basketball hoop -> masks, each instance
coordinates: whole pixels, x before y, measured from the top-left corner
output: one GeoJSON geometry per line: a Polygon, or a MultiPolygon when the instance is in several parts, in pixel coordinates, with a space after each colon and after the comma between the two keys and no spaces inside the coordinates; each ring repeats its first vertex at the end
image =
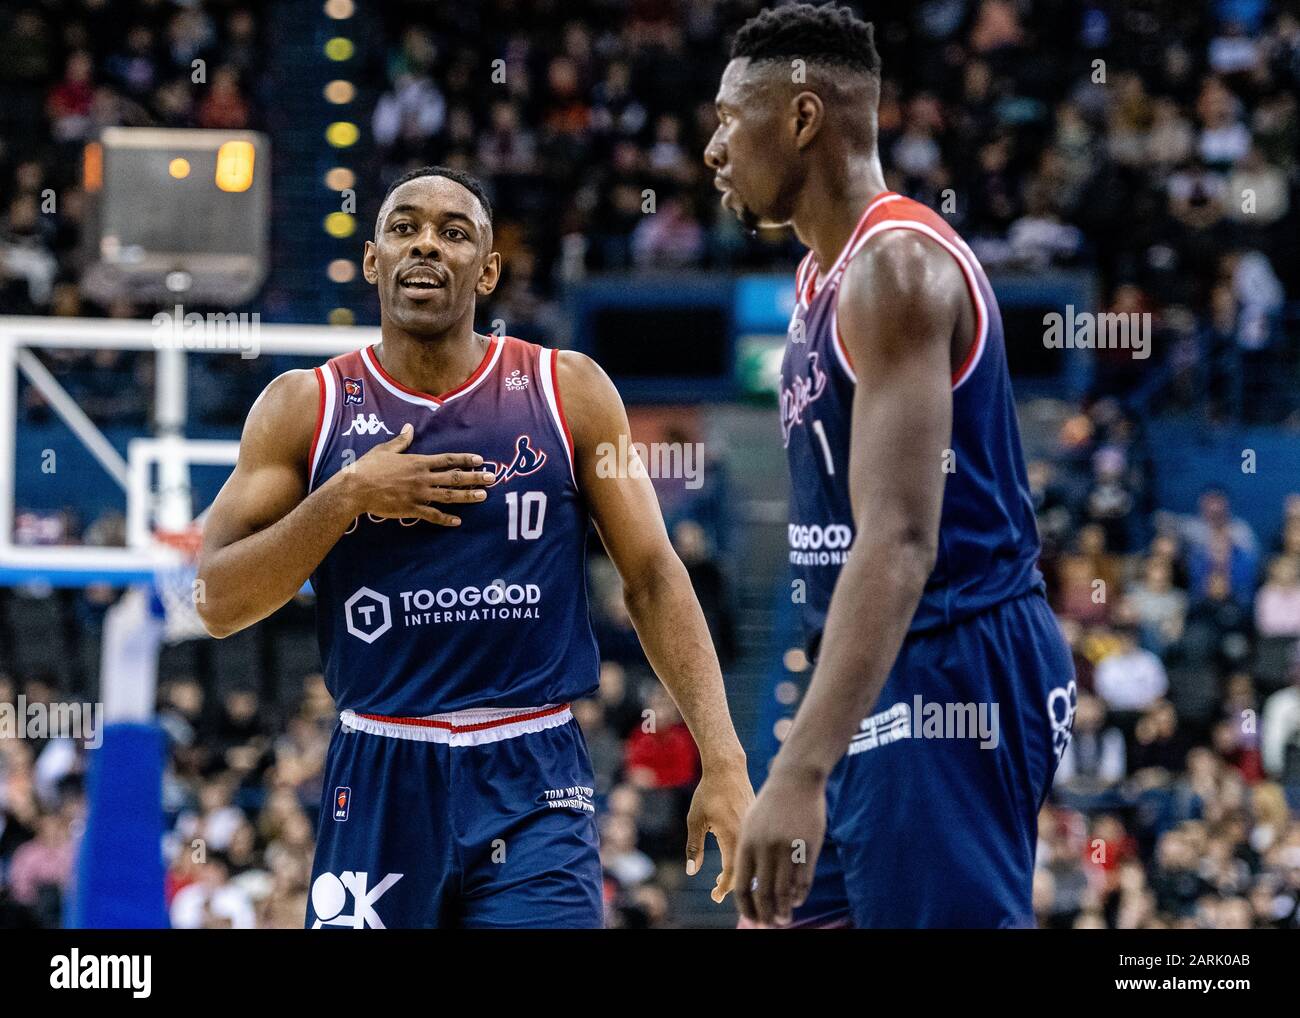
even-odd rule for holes
{"type": "Polygon", "coordinates": [[[163,638],[168,645],[208,635],[195,604],[202,598],[197,579],[197,564],[202,542],[202,524],[197,521],[182,529],[155,529],[153,533],[155,547],[161,553],[153,575],[153,591],[162,606],[166,622],[163,638]]]}

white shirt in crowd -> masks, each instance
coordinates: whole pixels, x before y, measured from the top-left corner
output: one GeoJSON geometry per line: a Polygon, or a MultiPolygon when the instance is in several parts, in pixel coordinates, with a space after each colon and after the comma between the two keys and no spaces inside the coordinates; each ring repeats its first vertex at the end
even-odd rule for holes
{"type": "Polygon", "coordinates": [[[1261,721],[1260,743],[1263,766],[1272,778],[1282,778],[1285,763],[1286,747],[1300,737],[1300,685],[1293,685],[1270,695],[1264,704],[1261,721]]]}
{"type": "Polygon", "coordinates": [[[1097,666],[1094,679],[1095,690],[1112,709],[1124,711],[1143,710],[1165,695],[1168,689],[1168,681],[1165,668],[1159,657],[1146,649],[1136,647],[1130,650],[1114,654],[1102,660],[1097,666]]]}

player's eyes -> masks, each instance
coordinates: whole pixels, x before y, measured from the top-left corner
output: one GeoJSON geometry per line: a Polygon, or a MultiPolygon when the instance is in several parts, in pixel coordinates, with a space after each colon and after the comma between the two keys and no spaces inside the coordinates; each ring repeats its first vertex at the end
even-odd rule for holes
{"type": "Polygon", "coordinates": [[[412,224],[406,221],[399,221],[398,223],[394,224],[392,228],[394,232],[403,233],[409,230],[413,230],[414,228],[412,224]]]}
{"type": "Polygon", "coordinates": [[[454,240],[467,239],[467,234],[461,229],[453,227],[444,232],[445,234],[454,240]]]}

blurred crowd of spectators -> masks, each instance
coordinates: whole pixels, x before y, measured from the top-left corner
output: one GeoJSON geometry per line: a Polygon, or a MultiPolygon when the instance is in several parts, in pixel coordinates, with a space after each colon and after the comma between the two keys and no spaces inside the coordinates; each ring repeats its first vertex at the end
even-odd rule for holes
{"type": "MultiPolygon", "coordinates": [[[[266,62],[256,6],[225,2],[183,3],[138,0],[33,0],[4,6],[0,18],[0,195],[0,313],[123,318],[149,317],[154,311],[121,298],[102,305],[86,296],[78,286],[86,257],[81,235],[88,211],[82,176],[82,150],[105,126],[261,129],[266,62]]],[[[152,358],[119,351],[62,351],[45,359],[57,374],[70,380],[70,391],[97,423],[139,423],[148,417],[152,358]]],[[[49,413],[36,391],[23,388],[24,411],[38,422],[49,413]]]]}
{"type": "MultiPolygon", "coordinates": [[[[879,139],[890,186],[943,210],[992,271],[1095,270],[1106,310],[1152,314],[1157,332],[1151,362],[1098,354],[1098,401],[1063,424],[1057,447],[1029,467],[1046,549],[1043,566],[1080,670],[1077,727],[1043,823],[1035,905],[1045,925],[1300,925],[1300,827],[1286,794],[1300,779],[1300,498],[1289,500],[1280,533],[1256,535],[1212,489],[1192,519],[1160,513],[1151,491],[1151,456],[1129,407],[1159,400],[1221,417],[1277,421],[1294,414],[1298,364],[1287,304],[1300,288],[1295,192],[1300,134],[1300,15],[1291,1],[926,0],[871,5],[885,65],[879,139]]],[[[558,303],[565,283],[604,270],[791,268],[800,252],[788,235],[749,237],[721,210],[700,154],[715,125],[712,100],[730,32],[762,5],[754,0],[538,0],[393,1],[378,10],[389,30],[372,78],[380,93],[368,129],[381,182],[416,164],[441,161],[487,178],[498,213],[496,237],[508,269],[491,309],[517,333],[545,343],[561,331],[558,303]]],[[[259,127],[260,7],[219,2],[37,0],[0,10],[0,312],[132,317],[142,308],[92,305],[78,290],[78,240],[86,203],[78,182],[80,146],[105,124],[259,127]]],[[[175,925],[299,925],[304,909],[323,754],[334,711],[317,677],[307,677],[298,699],[268,704],[261,693],[171,673],[159,693],[171,747],[167,784],[169,904],[175,925]]],[[[671,893],[680,872],[682,816],[698,762],[670,701],[651,683],[613,579],[597,560],[591,590],[603,660],[600,697],[575,706],[596,766],[610,924],[629,926],[671,922],[671,893]]],[[[60,744],[0,739],[0,924],[57,924],[84,810],[80,756],[60,744]]],[[[97,423],[139,423],[146,419],[149,359],[106,353],[58,355],[53,365],[97,423]]],[[[725,660],[736,648],[718,555],[725,540],[684,516],[672,524],[725,660]]],[[[61,632],[91,634],[112,593],[95,589],[62,598],[61,632]]],[[[0,698],[52,703],[73,693],[50,675],[27,672],[0,680],[0,698]]],[[[250,375],[247,386],[190,386],[245,408],[261,384],[250,375]]],[[[39,421],[50,411],[25,387],[25,413],[39,421]]]]}
{"type": "Polygon", "coordinates": [[[6,100],[0,107],[0,180],[5,198],[0,204],[0,307],[7,313],[83,314],[131,317],[136,311],[128,305],[101,307],[84,300],[77,287],[81,266],[78,244],[87,206],[81,178],[83,146],[110,125],[241,129],[259,126],[254,93],[263,61],[254,9],[223,3],[183,4],[129,0],[37,0],[6,6],[0,13],[0,85],[6,100]]]}
{"type": "MultiPolygon", "coordinates": [[[[869,5],[885,67],[879,117],[880,149],[889,185],[942,211],[991,269],[1037,273],[1076,266],[1097,271],[1103,310],[1151,314],[1158,338],[1151,362],[1111,356],[1098,377],[1100,392],[1194,404],[1223,417],[1278,421],[1295,412],[1296,350],[1285,302],[1300,291],[1296,209],[1300,23],[1295,4],[1253,0],[1217,0],[1203,4],[1053,0],[930,0],[869,5]]],[[[384,178],[433,159],[488,176],[500,219],[498,233],[511,283],[505,294],[507,320],[545,321],[541,308],[567,281],[601,269],[788,268],[802,251],[783,231],[749,239],[720,207],[700,155],[716,124],[712,102],[730,34],[761,2],[483,3],[442,3],[430,18],[419,2],[386,5],[391,38],[384,93],[371,120],[384,178]],[[503,77],[485,86],[483,69],[504,60],[503,77]]]]}
{"type": "MultiPolygon", "coordinates": [[[[1152,361],[1112,358],[1098,379],[1100,391],[1197,404],[1225,417],[1278,421],[1295,412],[1296,347],[1288,303],[1300,293],[1296,208],[1300,18],[1294,3],[1277,0],[1218,0],[1191,6],[1170,0],[929,0],[871,4],[885,75],[879,115],[880,147],[890,186],[942,210],[990,268],[1034,272],[1077,267],[1097,272],[1102,309],[1152,314],[1158,336],[1152,361]]],[[[567,281],[604,270],[791,268],[801,251],[785,231],[750,238],[720,206],[700,154],[715,125],[712,100],[731,34],[761,0],[548,0],[524,5],[502,0],[394,1],[370,13],[387,32],[365,43],[358,73],[365,94],[377,93],[366,134],[363,199],[373,206],[382,185],[413,165],[439,161],[485,177],[498,212],[497,239],[507,270],[489,311],[519,333],[546,343],[564,332],[558,300],[567,281]]],[[[141,309],[94,306],[77,292],[77,242],[86,203],[77,179],[80,144],[108,124],[267,128],[258,8],[222,2],[37,0],[0,12],[0,81],[8,100],[0,112],[0,306],[11,311],[127,316],[141,309]],[[43,199],[51,187],[59,198],[52,212],[43,199]]]]}
{"type": "Polygon", "coordinates": [[[1042,564],[1053,604],[1076,659],[1078,698],[1073,740],[1062,757],[1051,804],[1042,813],[1034,906],[1045,926],[1161,927],[1300,927],[1300,493],[1287,496],[1278,533],[1259,535],[1236,514],[1225,491],[1208,486],[1191,517],[1151,510],[1149,455],[1140,430],[1111,400],[1064,420],[1050,455],[1030,463],[1030,478],[1045,546],[1042,564]]]}

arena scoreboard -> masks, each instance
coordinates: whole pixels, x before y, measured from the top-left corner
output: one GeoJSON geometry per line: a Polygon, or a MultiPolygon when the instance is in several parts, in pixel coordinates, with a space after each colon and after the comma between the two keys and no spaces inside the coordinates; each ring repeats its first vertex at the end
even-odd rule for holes
{"type": "Polygon", "coordinates": [[[242,131],[111,127],[84,147],[83,184],[90,201],[87,260],[81,286],[91,297],[105,303],[123,297],[142,303],[183,301],[230,308],[249,301],[263,284],[268,270],[270,199],[270,145],[264,134],[242,131]]]}

